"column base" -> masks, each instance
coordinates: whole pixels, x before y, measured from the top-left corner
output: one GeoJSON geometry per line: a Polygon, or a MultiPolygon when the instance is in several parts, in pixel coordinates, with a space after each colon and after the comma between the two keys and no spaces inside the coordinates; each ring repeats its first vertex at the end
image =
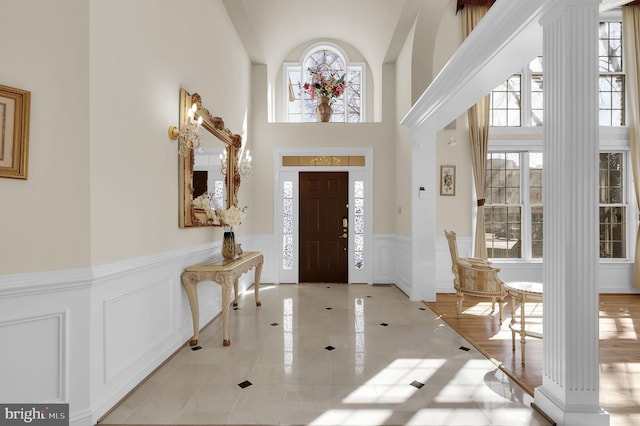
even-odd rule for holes
{"type": "Polygon", "coordinates": [[[544,385],[534,389],[534,402],[536,409],[540,411],[555,422],[559,426],[610,426],[610,418],[609,413],[599,406],[567,405],[562,403],[559,399],[545,389],[544,385]]]}

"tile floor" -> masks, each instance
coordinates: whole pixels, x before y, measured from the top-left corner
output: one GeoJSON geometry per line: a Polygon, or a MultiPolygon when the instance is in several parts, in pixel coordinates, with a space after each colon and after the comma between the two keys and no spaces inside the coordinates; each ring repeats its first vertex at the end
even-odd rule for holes
{"type": "Polygon", "coordinates": [[[241,297],[239,309],[230,311],[229,331],[231,347],[222,347],[221,317],[217,318],[200,332],[199,349],[183,348],[100,422],[105,425],[173,424],[352,425],[528,425],[550,425],[544,418],[529,406],[533,399],[420,302],[412,302],[395,286],[316,284],[284,284],[260,287],[261,308],[255,308],[252,289],[241,297]]]}

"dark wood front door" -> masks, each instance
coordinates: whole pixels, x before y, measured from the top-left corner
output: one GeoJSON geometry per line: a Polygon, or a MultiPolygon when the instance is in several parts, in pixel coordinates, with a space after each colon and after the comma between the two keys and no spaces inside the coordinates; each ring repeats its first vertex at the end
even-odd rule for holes
{"type": "Polygon", "coordinates": [[[346,237],[348,230],[344,226],[348,217],[348,172],[301,172],[299,182],[300,186],[300,198],[299,215],[300,221],[299,238],[300,244],[299,271],[299,282],[321,282],[348,283],[348,271],[347,264],[348,254],[346,237]]]}

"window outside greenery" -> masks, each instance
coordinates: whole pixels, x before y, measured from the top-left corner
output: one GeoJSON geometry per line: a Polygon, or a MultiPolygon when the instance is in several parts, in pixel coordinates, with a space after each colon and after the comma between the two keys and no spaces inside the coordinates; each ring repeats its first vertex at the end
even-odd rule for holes
{"type": "Polygon", "coordinates": [[[542,187],[543,173],[543,154],[538,152],[489,152],[487,158],[486,166],[485,207],[485,227],[488,257],[493,258],[528,259],[542,259],[543,229],[542,187]]]}
{"type": "MultiPolygon", "coordinates": [[[[543,251],[543,154],[534,152],[489,152],[487,158],[486,166],[485,209],[485,223],[488,257],[493,258],[518,259],[541,259],[543,251]]],[[[626,259],[628,247],[627,240],[627,205],[625,182],[625,165],[626,157],[623,152],[601,152],[599,156],[599,208],[600,258],[617,259],[626,259]]]]}
{"type": "Polygon", "coordinates": [[[530,221],[531,234],[530,232],[531,244],[531,258],[541,259],[543,251],[543,209],[542,205],[543,197],[543,153],[528,152],[529,162],[529,191],[530,221]]]}
{"type": "Polygon", "coordinates": [[[626,229],[626,215],[627,209],[624,182],[624,153],[604,152],[599,155],[599,171],[600,205],[599,209],[600,223],[599,227],[600,237],[600,258],[627,258],[626,229]]]}
{"type": "Polygon", "coordinates": [[[521,183],[520,153],[491,152],[487,154],[485,192],[485,225],[486,241],[488,257],[493,258],[522,258],[521,232],[522,228],[522,206],[520,193],[521,183]]]}

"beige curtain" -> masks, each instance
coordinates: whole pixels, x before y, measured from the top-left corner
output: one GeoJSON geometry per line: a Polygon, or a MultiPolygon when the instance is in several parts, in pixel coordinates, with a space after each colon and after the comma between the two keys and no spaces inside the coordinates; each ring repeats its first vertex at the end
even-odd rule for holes
{"type": "MultiPolygon", "coordinates": [[[[470,108],[467,113],[468,117],[470,137],[470,142],[475,189],[478,198],[477,202],[476,227],[474,251],[474,257],[486,259],[487,255],[485,233],[484,208],[485,177],[486,173],[485,166],[488,148],[489,108],[489,94],[470,108]]],[[[466,5],[461,11],[462,33],[463,40],[467,37],[490,8],[486,6],[478,6],[466,5]]]]}
{"type": "MultiPolygon", "coordinates": [[[[638,91],[640,85],[639,78],[640,58],[637,53],[640,48],[640,5],[627,5],[622,7],[623,15],[623,40],[626,80],[626,93],[628,109],[628,121],[630,140],[630,154],[635,187],[636,200],[640,204],[640,136],[639,132],[640,126],[640,109],[638,91]]],[[[633,275],[633,285],[634,289],[640,289],[640,231],[636,237],[634,270],[633,275]]]]}

